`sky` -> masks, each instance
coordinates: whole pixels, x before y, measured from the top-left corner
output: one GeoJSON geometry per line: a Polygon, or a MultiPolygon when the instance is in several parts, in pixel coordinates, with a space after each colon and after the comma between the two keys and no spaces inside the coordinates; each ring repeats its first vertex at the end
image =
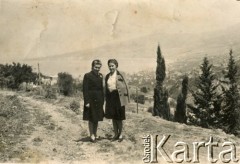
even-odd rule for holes
{"type": "MultiPolygon", "coordinates": [[[[83,67],[84,71],[88,68],[90,61],[97,57],[99,58],[104,57],[104,59],[115,57],[112,53],[108,54],[108,50],[100,51],[98,55],[93,52],[84,54],[79,52],[88,52],[96,49],[98,50],[113,46],[122,48],[117,57],[120,57],[122,52],[125,52],[124,48],[128,50],[126,55],[131,54],[131,47],[134,47],[136,40],[150,36],[158,35],[163,36],[181,36],[178,34],[191,34],[200,37],[202,34],[214,32],[230,28],[235,25],[240,24],[240,1],[232,0],[151,0],[120,0],[57,0],[0,0],[0,63],[35,60],[45,58],[51,66],[51,58],[47,59],[48,57],[67,56],[62,60],[66,60],[68,54],[79,53],[79,58],[84,57],[87,65],[83,67]],[[121,47],[124,42],[131,42],[130,46],[121,47]]],[[[145,44],[152,45],[148,47],[155,53],[157,44],[162,41],[155,38],[151,40],[151,36],[145,44]]],[[[170,39],[167,44],[175,41],[170,39]]],[[[56,68],[60,66],[55,61],[56,68]]],[[[139,60],[142,58],[140,52],[139,60]]],[[[144,55],[144,58],[149,56],[144,55]]],[[[180,38],[177,39],[181,42],[180,38]]]]}

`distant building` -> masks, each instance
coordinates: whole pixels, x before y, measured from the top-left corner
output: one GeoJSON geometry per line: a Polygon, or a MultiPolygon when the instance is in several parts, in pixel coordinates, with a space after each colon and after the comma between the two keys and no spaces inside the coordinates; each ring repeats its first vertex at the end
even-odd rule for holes
{"type": "Polygon", "coordinates": [[[57,83],[58,77],[57,75],[52,75],[54,76],[48,75],[46,75],[40,74],[40,79],[39,79],[41,84],[49,85],[53,85],[57,83]]]}

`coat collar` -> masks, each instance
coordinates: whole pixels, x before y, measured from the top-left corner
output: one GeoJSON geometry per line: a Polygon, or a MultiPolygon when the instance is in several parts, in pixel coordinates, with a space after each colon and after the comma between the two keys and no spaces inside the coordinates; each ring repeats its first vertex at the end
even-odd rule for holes
{"type": "Polygon", "coordinates": [[[117,75],[121,75],[119,71],[117,69],[117,75]]]}
{"type": "MultiPolygon", "coordinates": [[[[117,69],[116,72],[117,76],[120,76],[118,75],[122,76],[121,71],[120,73],[117,69]]],[[[108,73],[107,76],[109,77],[111,74],[112,73],[108,73]]]]}
{"type": "MultiPolygon", "coordinates": [[[[117,73],[116,71],[117,76],[122,76],[122,74],[117,70],[116,69],[117,73]]],[[[108,79],[110,77],[111,73],[109,73],[106,75],[106,79],[108,79]]]]}
{"type": "Polygon", "coordinates": [[[98,77],[102,77],[102,74],[99,72],[98,74],[93,71],[91,71],[92,74],[98,77]]]}

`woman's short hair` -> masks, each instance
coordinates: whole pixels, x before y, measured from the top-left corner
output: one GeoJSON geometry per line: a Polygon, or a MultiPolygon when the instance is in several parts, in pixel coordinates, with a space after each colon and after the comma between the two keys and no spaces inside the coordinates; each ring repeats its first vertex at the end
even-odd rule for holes
{"type": "Polygon", "coordinates": [[[92,67],[94,67],[96,65],[101,65],[102,67],[102,62],[98,59],[96,59],[92,61],[92,67]]]}
{"type": "Polygon", "coordinates": [[[116,67],[118,67],[118,63],[116,59],[109,59],[108,62],[108,66],[110,62],[111,63],[112,63],[116,65],[116,67]]]}

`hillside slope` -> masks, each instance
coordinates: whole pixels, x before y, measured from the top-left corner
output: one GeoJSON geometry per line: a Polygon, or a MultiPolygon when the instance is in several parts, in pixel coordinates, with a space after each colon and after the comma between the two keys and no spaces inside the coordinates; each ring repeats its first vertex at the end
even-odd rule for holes
{"type": "MultiPolygon", "coordinates": [[[[143,163],[142,159],[144,151],[143,141],[142,137],[150,134],[154,136],[159,135],[159,143],[163,135],[172,135],[163,147],[170,156],[173,151],[175,143],[179,141],[186,142],[189,146],[190,157],[193,155],[192,142],[208,141],[211,135],[215,141],[219,143],[219,147],[214,147],[214,157],[218,159],[218,153],[222,150],[222,143],[226,141],[233,142],[237,148],[237,157],[240,158],[240,139],[232,135],[228,135],[217,129],[212,130],[166,121],[160,118],[151,116],[151,114],[146,112],[140,108],[139,113],[135,113],[135,104],[130,104],[127,109],[127,119],[124,123],[124,135],[125,139],[121,142],[111,142],[110,140],[113,134],[111,120],[105,120],[99,123],[98,135],[102,138],[95,143],[89,143],[87,123],[82,120],[82,112],[79,116],[65,107],[62,101],[68,104],[68,100],[59,99],[54,101],[47,101],[44,99],[37,99],[22,93],[18,93],[7,91],[0,91],[1,102],[0,113],[1,111],[0,119],[1,127],[5,125],[1,121],[12,121],[11,127],[4,131],[1,131],[2,134],[0,138],[1,153],[0,162],[72,162],[91,163],[89,162],[108,163],[143,163]],[[21,118],[12,116],[7,118],[4,114],[6,107],[13,109],[15,115],[21,115],[21,118]],[[22,130],[16,132],[13,127],[21,123],[25,119],[22,130]],[[18,103],[13,104],[12,101],[17,101],[18,103]],[[26,114],[21,114],[23,112],[26,114]]],[[[199,149],[200,155],[200,163],[206,163],[208,153],[207,146],[199,149]]],[[[158,163],[167,163],[162,157],[158,153],[158,163]]],[[[83,104],[81,100],[79,104],[83,104]]],[[[176,149],[181,149],[181,147],[176,149]]],[[[228,148],[223,148],[225,150],[228,148]]]]}

